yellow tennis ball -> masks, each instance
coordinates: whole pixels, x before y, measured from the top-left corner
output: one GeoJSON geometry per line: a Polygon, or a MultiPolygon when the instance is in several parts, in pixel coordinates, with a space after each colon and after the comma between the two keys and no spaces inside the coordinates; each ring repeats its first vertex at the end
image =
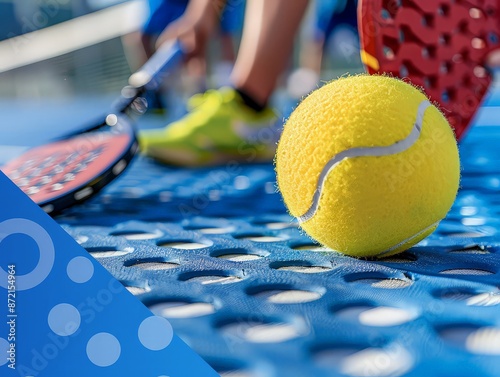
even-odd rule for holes
{"type": "Polygon", "coordinates": [[[356,257],[385,257],[406,250],[433,232],[452,206],[458,190],[460,171],[458,151],[453,132],[444,116],[420,90],[400,80],[386,76],[357,75],[336,80],[315,91],[305,98],[288,119],[278,146],[275,162],[279,188],[290,213],[298,219],[303,230],[320,243],[334,250],[356,257]]]}

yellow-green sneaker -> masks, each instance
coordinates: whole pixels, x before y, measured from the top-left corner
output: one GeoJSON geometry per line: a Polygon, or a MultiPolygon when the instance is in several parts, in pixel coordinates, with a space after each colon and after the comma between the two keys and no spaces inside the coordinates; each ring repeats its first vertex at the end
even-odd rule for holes
{"type": "Polygon", "coordinates": [[[218,90],[210,90],[203,94],[194,96],[188,103],[189,113],[179,120],[160,130],[147,130],[140,133],[139,138],[140,146],[143,153],[160,161],[167,164],[192,167],[218,165],[230,162],[252,163],[257,162],[272,161],[279,136],[280,126],[277,115],[269,108],[256,112],[246,106],[236,91],[230,88],[223,88],[218,90]]]}

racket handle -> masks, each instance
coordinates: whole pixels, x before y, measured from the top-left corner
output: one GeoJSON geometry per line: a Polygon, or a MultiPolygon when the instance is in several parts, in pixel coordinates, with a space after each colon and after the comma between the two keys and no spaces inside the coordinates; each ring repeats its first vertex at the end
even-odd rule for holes
{"type": "Polygon", "coordinates": [[[170,43],[169,42],[162,44],[151,58],[136,72],[131,75],[129,79],[129,85],[139,90],[142,89],[154,90],[159,86],[160,82],[159,77],[163,72],[168,71],[179,64],[183,57],[183,50],[181,45],[176,39],[170,43]]]}

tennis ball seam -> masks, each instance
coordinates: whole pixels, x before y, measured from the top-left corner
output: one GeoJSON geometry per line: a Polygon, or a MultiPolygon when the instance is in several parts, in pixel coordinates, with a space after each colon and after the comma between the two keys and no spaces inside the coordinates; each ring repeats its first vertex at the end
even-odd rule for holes
{"type": "Polygon", "coordinates": [[[405,244],[411,242],[412,240],[417,238],[423,234],[429,231],[430,229],[435,228],[439,225],[440,221],[441,220],[439,220],[428,226],[422,230],[411,236],[391,247],[373,256],[380,257],[382,257],[386,255],[391,253],[401,247],[405,244]]]}
{"type": "Polygon", "coordinates": [[[319,204],[326,180],[328,176],[339,163],[348,158],[363,157],[376,157],[392,155],[400,153],[408,149],[418,141],[421,133],[425,111],[433,105],[427,100],[423,100],[418,107],[416,120],[410,133],[407,137],[392,144],[387,146],[365,147],[356,147],[345,150],[333,156],[325,165],[320,173],[315,191],[312,199],[312,203],[308,210],[302,215],[297,217],[299,223],[303,223],[311,219],[316,213],[319,208],[319,204]]]}

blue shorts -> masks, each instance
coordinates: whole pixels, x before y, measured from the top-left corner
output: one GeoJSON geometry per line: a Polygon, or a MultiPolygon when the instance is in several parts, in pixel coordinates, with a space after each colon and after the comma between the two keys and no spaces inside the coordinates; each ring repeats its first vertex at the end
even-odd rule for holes
{"type": "Polygon", "coordinates": [[[228,34],[232,34],[237,33],[241,31],[243,26],[246,0],[227,0],[226,5],[221,15],[220,22],[220,26],[222,33],[228,34]]]}
{"type": "Polygon", "coordinates": [[[150,15],[144,26],[142,32],[147,35],[157,36],[171,23],[180,17],[184,12],[188,4],[189,0],[149,0],[150,11],[150,15]]]}
{"type": "MultiPolygon", "coordinates": [[[[180,17],[184,12],[190,0],[149,0],[150,11],[150,15],[142,30],[145,35],[157,36],[171,23],[180,17]]],[[[228,0],[224,9],[220,17],[220,26],[222,33],[231,34],[241,31],[243,24],[245,6],[246,0],[228,0]]]]}
{"type": "Polygon", "coordinates": [[[315,37],[318,40],[323,40],[327,43],[335,28],[340,24],[347,24],[357,31],[357,0],[317,0],[316,7],[316,14],[315,37]]]}

